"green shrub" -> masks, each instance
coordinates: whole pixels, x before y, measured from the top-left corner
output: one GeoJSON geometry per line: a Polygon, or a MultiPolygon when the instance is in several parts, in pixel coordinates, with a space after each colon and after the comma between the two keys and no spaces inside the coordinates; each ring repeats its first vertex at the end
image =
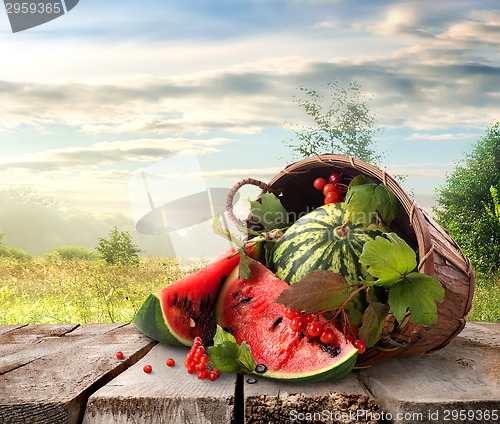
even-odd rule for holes
{"type": "Polygon", "coordinates": [[[143,251],[137,247],[132,241],[132,238],[128,231],[118,231],[116,226],[109,232],[109,238],[99,238],[99,245],[96,247],[99,257],[109,264],[118,265],[137,265],[140,260],[138,254],[143,251]]]}
{"type": "Polygon", "coordinates": [[[20,262],[25,262],[29,261],[33,259],[32,255],[19,248],[17,248],[9,246],[0,246],[0,256],[7,258],[16,260],[20,262]]]}
{"type": "Polygon", "coordinates": [[[94,250],[85,248],[80,246],[61,246],[53,249],[45,256],[51,256],[56,252],[61,260],[69,260],[67,261],[76,260],[92,260],[97,259],[97,254],[94,250]]]}

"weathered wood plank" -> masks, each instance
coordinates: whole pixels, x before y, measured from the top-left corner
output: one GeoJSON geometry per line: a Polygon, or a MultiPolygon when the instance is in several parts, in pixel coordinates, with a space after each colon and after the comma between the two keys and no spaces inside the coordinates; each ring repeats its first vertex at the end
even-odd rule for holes
{"type": "Polygon", "coordinates": [[[14,324],[10,325],[1,325],[0,328],[0,335],[4,334],[22,327],[26,326],[26,324],[14,324]]]}
{"type": "Polygon", "coordinates": [[[392,359],[360,372],[360,378],[395,424],[410,423],[462,422],[473,423],[497,422],[497,420],[485,419],[484,414],[496,410],[498,418],[500,410],[500,323],[469,323],[464,331],[445,348],[427,356],[392,359]],[[468,414],[465,419],[452,418],[461,411],[468,414]]]}
{"type": "MultiPolygon", "coordinates": [[[[144,356],[156,343],[139,332],[133,325],[93,324],[93,325],[78,327],[78,332],[39,338],[35,345],[28,343],[30,348],[18,352],[18,367],[9,367],[0,377],[0,423],[14,424],[19,423],[78,423],[81,419],[88,396],[144,356]],[[118,350],[122,350],[126,357],[119,361],[115,355],[118,350]],[[24,354],[29,360],[22,360],[24,354]],[[31,350],[35,351],[34,355],[29,354],[31,350]]],[[[48,328],[40,328],[43,334],[56,334],[48,328]]],[[[15,362],[14,354],[10,358],[11,363],[15,362]]]]}
{"type": "Polygon", "coordinates": [[[189,376],[184,366],[188,348],[157,345],[139,362],[92,395],[89,399],[83,422],[85,424],[179,423],[202,424],[228,424],[234,421],[235,387],[236,377],[232,375],[221,375],[214,383],[207,380],[198,380],[195,374],[189,376]],[[175,366],[170,368],[166,366],[166,361],[170,356],[176,360],[175,366]],[[149,363],[154,370],[149,374],[143,373],[143,367],[149,363]]]}
{"type": "Polygon", "coordinates": [[[56,326],[52,329],[48,326],[38,327],[34,326],[30,326],[29,331],[18,332],[12,336],[11,343],[0,346],[0,375],[31,362],[48,354],[54,354],[59,351],[63,350],[83,337],[94,337],[100,334],[104,334],[116,328],[122,327],[127,324],[121,323],[115,323],[113,324],[86,324],[82,326],[74,325],[70,327],[64,327],[56,326]],[[26,342],[22,343],[24,336],[26,336],[26,342]]]}
{"type": "Polygon", "coordinates": [[[355,371],[343,380],[316,384],[286,383],[257,377],[255,385],[247,382],[255,377],[246,376],[243,383],[245,416],[245,424],[292,423],[335,423],[339,422],[347,424],[354,423],[375,423],[379,421],[363,419],[371,414],[380,414],[381,410],[377,403],[363,385],[358,380],[358,371],[355,371]]]}

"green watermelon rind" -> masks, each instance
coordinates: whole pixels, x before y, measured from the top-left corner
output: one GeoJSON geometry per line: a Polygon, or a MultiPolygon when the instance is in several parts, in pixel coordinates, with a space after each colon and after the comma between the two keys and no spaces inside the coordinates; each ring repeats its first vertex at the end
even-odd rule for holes
{"type": "Polygon", "coordinates": [[[175,337],[172,333],[172,331],[168,325],[161,306],[161,302],[159,298],[151,293],[141,306],[132,322],[139,330],[148,336],[164,344],[178,346],[189,346],[193,343],[191,341],[181,342],[182,338],[179,336],[175,337]]]}
{"type": "Polygon", "coordinates": [[[291,382],[310,383],[317,383],[336,380],[340,380],[346,377],[351,373],[355,366],[358,354],[358,350],[352,347],[352,352],[346,355],[342,362],[335,362],[332,366],[312,371],[308,373],[302,372],[293,373],[277,372],[268,372],[261,374],[253,373],[260,376],[271,379],[291,382]]]}

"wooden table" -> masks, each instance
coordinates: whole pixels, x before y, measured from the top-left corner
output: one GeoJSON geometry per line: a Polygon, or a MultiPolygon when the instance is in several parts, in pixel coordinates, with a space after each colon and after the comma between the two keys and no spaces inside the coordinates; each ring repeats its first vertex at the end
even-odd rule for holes
{"type": "Polygon", "coordinates": [[[500,323],[486,323],[470,322],[459,336],[446,348],[428,356],[390,360],[368,369],[356,370],[342,381],[317,384],[289,384],[258,378],[255,384],[248,384],[248,376],[222,375],[216,382],[200,381],[193,375],[187,374],[183,365],[187,349],[161,345],[140,333],[132,324],[44,325],[22,325],[0,326],[0,423],[51,423],[117,424],[130,423],[218,424],[231,423],[407,423],[500,423],[500,323]],[[176,360],[176,365],[170,368],[164,363],[169,356],[176,360]],[[144,364],[151,364],[154,370],[149,374],[143,373],[144,364]],[[116,351],[124,352],[124,359],[116,359],[116,351]]]}

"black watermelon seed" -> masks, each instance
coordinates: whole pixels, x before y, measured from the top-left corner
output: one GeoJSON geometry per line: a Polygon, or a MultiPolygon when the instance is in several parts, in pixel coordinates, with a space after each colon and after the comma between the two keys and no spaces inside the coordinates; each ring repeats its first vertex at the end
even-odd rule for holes
{"type": "Polygon", "coordinates": [[[187,305],[188,299],[186,296],[183,301],[183,307],[185,310],[187,305]]]}
{"type": "Polygon", "coordinates": [[[174,294],[174,297],[172,301],[172,306],[175,306],[177,303],[178,298],[177,293],[176,291],[174,294]]]}
{"type": "Polygon", "coordinates": [[[192,303],[190,299],[188,299],[187,305],[186,309],[189,311],[191,311],[192,307],[192,303]]]}
{"type": "Polygon", "coordinates": [[[249,384],[254,384],[258,381],[254,378],[249,378],[245,381],[249,384]]]}
{"type": "Polygon", "coordinates": [[[321,347],[324,352],[329,352],[331,350],[331,346],[328,344],[326,344],[322,342],[320,342],[321,347]]]}
{"type": "Polygon", "coordinates": [[[241,292],[239,291],[237,291],[233,293],[233,297],[236,299],[240,297],[241,296],[241,292]]]}
{"type": "Polygon", "coordinates": [[[302,329],[298,334],[298,335],[300,339],[304,338],[304,334],[302,329]]]}
{"type": "Polygon", "coordinates": [[[274,329],[282,322],[283,318],[284,317],[278,317],[274,322],[272,328],[274,329]]]}
{"type": "Polygon", "coordinates": [[[330,353],[332,357],[334,357],[338,356],[341,352],[341,348],[339,347],[332,347],[331,351],[330,353]]]}
{"type": "Polygon", "coordinates": [[[200,299],[199,310],[202,311],[204,307],[204,299],[202,299],[204,298],[200,299]]]}
{"type": "Polygon", "coordinates": [[[255,369],[255,372],[259,373],[263,373],[267,371],[267,367],[263,364],[258,364],[255,369]]]}
{"type": "Polygon", "coordinates": [[[240,302],[241,304],[245,303],[249,303],[253,298],[254,297],[245,297],[247,298],[243,298],[240,302]]]}

